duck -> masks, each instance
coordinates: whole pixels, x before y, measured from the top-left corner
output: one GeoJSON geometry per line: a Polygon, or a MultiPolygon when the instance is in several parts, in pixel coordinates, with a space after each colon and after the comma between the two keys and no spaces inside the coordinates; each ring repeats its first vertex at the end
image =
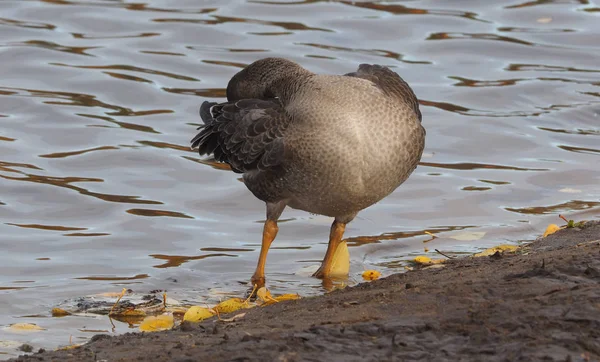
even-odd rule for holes
{"type": "Polygon", "coordinates": [[[221,103],[205,101],[199,111],[203,123],[191,143],[201,156],[213,156],[216,161],[228,164],[233,172],[242,174],[243,183],[254,196],[266,203],[266,214],[257,266],[250,280],[253,286],[265,286],[265,268],[268,251],[278,232],[278,220],[287,206],[296,209],[333,218],[326,252],[321,264],[313,276],[322,279],[331,278],[333,255],[342,241],[346,227],[360,211],[378,202],[390,194],[406,180],[417,167],[424,149],[426,132],[423,126],[418,100],[410,86],[396,73],[387,67],[375,64],[360,64],[357,71],[341,75],[315,74],[295,62],[282,58],[271,57],[254,61],[232,77],[226,88],[226,101],[221,103]]]}

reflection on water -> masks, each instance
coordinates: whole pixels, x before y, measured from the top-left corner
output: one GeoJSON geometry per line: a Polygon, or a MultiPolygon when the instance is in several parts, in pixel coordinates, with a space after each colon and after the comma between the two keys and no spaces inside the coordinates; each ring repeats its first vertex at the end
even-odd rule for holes
{"type": "Polygon", "coordinates": [[[193,219],[194,218],[183,213],[163,210],[140,209],[130,209],[125,212],[132,214],[141,216],[158,217],[160,216],[165,217],[173,217],[193,219]]]}
{"type": "Polygon", "coordinates": [[[444,232],[451,231],[463,230],[476,227],[474,226],[440,226],[436,227],[431,227],[426,230],[424,230],[386,233],[378,236],[365,236],[351,237],[346,239],[349,247],[381,242],[387,240],[398,240],[407,238],[411,238],[419,236],[425,238],[424,242],[431,240],[431,237],[425,232],[437,234],[444,232]]]}
{"type": "MultiPolygon", "coordinates": [[[[50,307],[87,295],[119,290],[125,285],[141,293],[160,288],[184,303],[205,303],[244,293],[260,247],[264,204],[252,197],[228,166],[198,156],[188,146],[201,121],[197,111],[202,100],[223,100],[229,78],[248,63],[266,56],[284,56],[318,73],[344,74],[353,71],[361,62],[389,65],[411,84],[419,98],[427,135],[425,156],[415,174],[388,198],[359,214],[346,230],[352,258],[352,280],[359,280],[362,269],[379,268],[384,274],[402,270],[409,258],[437,249],[458,256],[501,243],[514,243],[536,238],[548,223],[559,223],[558,212],[575,219],[600,218],[600,61],[598,7],[586,1],[528,1],[478,2],[261,0],[142,2],[67,0],[0,1],[0,54],[3,60],[0,72],[0,300],[0,327],[17,322],[34,322],[47,329],[35,337],[12,335],[0,328],[0,341],[25,342],[48,349],[68,342],[63,336],[88,339],[96,331],[113,330],[108,320],[82,317],[50,318],[50,307]]],[[[325,250],[331,219],[287,209],[267,265],[268,284],[277,293],[291,292],[309,295],[323,292],[319,281],[309,277],[305,269],[318,264],[325,250]]],[[[0,343],[0,359],[18,353],[0,343]]],[[[130,330],[128,325],[116,323],[116,334],[130,330]]]]}
{"type": "Polygon", "coordinates": [[[6,225],[10,225],[19,227],[24,228],[32,228],[45,230],[66,231],[86,230],[86,228],[69,227],[61,226],[40,225],[38,224],[21,224],[5,223],[6,225]]]}
{"type": "Polygon", "coordinates": [[[100,281],[124,281],[131,280],[144,279],[149,277],[149,275],[147,274],[139,274],[132,277],[104,277],[96,276],[78,277],[74,279],[78,279],[83,280],[100,281]]]}
{"type": "Polygon", "coordinates": [[[187,262],[196,260],[200,260],[213,257],[234,257],[238,256],[234,254],[218,253],[213,253],[215,254],[210,254],[198,256],[191,256],[169,255],[164,255],[154,254],[149,256],[156,259],[165,260],[165,263],[158,265],[154,265],[154,268],[165,268],[178,267],[187,262]]]}
{"type": "Polygon", "coordinates": [[[521,208],[506,208],[507,212],[508,211],[524,214],[531,214],[535,215],[544,214],[553,214],[577,211],[578,210],[585,210],[595,208],[600,206],[600,202],[585,201],[579,200],[573,200],[571,201],[562,203],[548,206],[536,206],[521,208]]]}

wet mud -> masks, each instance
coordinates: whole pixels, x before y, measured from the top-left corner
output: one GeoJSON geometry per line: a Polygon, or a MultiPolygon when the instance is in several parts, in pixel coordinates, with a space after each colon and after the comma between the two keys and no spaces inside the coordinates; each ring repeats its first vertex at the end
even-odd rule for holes
{"type": "Polygon", "coordinates": [[[392,276],[321,296],[279,303],[269,307],[248,309],[245,316],[232,322],[224,322],[213,319],[197,324],[185,323],[175,330],[155,333],[130,333],[118,336],[98,335],[83,346],[69,350],[49,351],[19,357],[14,361],[126,361],[130,360],[217,361],[391,361],[411,360],[442,361],[600,361],[600,222],[588,222],[581,228],[565,229],[521,248],[514,253],[495,254],[489,257],[452,259],[439,268],[426,268],[392,276]]]}

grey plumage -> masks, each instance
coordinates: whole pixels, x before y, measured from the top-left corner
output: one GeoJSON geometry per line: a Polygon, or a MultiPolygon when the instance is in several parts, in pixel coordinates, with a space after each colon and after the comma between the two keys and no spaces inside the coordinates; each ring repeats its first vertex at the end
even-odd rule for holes
{"type": "Polygon", "coordinates": [[[286,205],[313,213],[335,217],[336,221],[344,224],[351,221],[359,211],[377,202],[389,194],[408,178],[419,162],[424,148],[425,130],[421,124],[422,117],[416,96],[406,82],[394,72],[383,66],[362,64],[356,72],[340,75],[317,75],[288,60],[277,58],[266,58],[250,64],[231,79],[227,88],[227,103],[202,103],[200,114],[204,123],[191,145],[198,148],[200,155],[214,155],[216,160],[229,164],[235,172],[243,173],[244,183],[255,196],[267,203],[267,216],[276,221],[286,205]]]}

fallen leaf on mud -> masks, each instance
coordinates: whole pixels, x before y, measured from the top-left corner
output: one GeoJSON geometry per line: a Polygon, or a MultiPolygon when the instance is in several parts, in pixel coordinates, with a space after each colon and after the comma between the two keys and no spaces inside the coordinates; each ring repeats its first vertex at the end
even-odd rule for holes
{"type": "Polygon", "coordinates": [[[476,257],[490,256],[496,253],[497,252],[510,252],[518,250],[518,246],[514,245],[502,244],[504,245],[499,245],[485,250],[479,253],[474,254],[473,256],[476,257]]]}
{"type": "Polygon", "coordinates": [[[211,309],[199,306],[191,306],[185,313],[183,319],[185,321],[194,322],[198,322],[211,317],[215,314],[211,309]]]}
{"type": "Polygon", "coordinates": [[[269,303],[278,302],[272,296],[269,290],[265,287],[262,287],[257,290],[256,294],[259,299],[264,303],[269,303]]]}
{"type": "Polygon", "coordinates": [[[543,235],[543,237],[547,237],[547,236],[552,234],[561,229],[560,228],[558,225],[554,224],[550,224],[546,229],[543,235]]]}
{"type": "Polygon", "coordinates": [[[335,276],[346,276],[349,274],[350,264],[350,256],[346,241],[340,243],[335,252],[332,259],[332,264],[330,272],[330,275],[335,276]]]}
{"type": "Polygon", "coordinates": [[[278,296],[274,297],[275,300],[279,302],[284,301],[291,300],[295,300],[300,299],[300,296],[297,294],[285,294],[278,296]]]}
{"type": "Polygon", "coordinates": [[[269,290],[264,287],[260,287],[255,295],[261,300],[260,306],[265,306],[279,302],[290,300],[300,299],[300,296],[297,294],[285,294],[278,296],[272,296],[269,290]]]}
{"type": "Polygon", "coordinates": [[[62,317],[67,316],[72,314],[63,309],[59,308],[52,308],[52,309],[51,313],[53,317],[62,317]]]}
{"type": "Polygon", "coordinates": [[[272,299],[273,299],[269,290],[265,287],[262,287],[258,289],[256,293],[257,297],[261,299],[262,301],[266,301],[272,299]]]}
{"type": "Polygon", "coordinates": [[[435,259],[435,260],[425,256],[418,256],[414,258],[413,261],[418,264],[425,265],[439,264],[444,262],[446,260],[442,259],[435,259]]]}
{"type": "Polygon", "coordinates": [[[240,313],[230,318],[224,319],[220,319],[220,321],[225,322],[232,322],[239,319],[243,318],[246,314],[247,313],[240,313]]]}
{"type": "Polygon", "coordinates": [[[378,279],[381,275],[382,274],[378,271],[374,270],[367,270],[362,273],[362,279],[370,281],[378,279]]]}
{"type": "Polygon", "coordinates": [[[158,331],[167,330],[172,328],[174,324],[174,319],[172,315],[162,315],[158,316],[150,316],[145,318],[142,322],[139,327],[140,331],[145,332],[153,332],[158,331]]]}
{"type": "Polygon", "coordinates": [[[451,239],[462,241],[471,241],[478,240],[485,236],[486,232],[462,232],[448,237],[452,238],[451,239]]]}
{"type": "Polygon", "coordinates": [[[29,323],[16,323],[9,326],[8,325],[8,330],[14,332],[36,332],[40,331],[45,330],[45,329],[35,324],[29,323]]]}
{"type": "Polygon", "coordinates": [[[238,310],[253,307],[246,300],[239,298],[233,298],[223,301],[213,308],[217,313],[229,313],[234,312],[238,310]]]}
{"type": "Polygon", "coordinates": [[[431,263],[432,259],[428,257],[424,256],[419,256],[415,258],[414,257],[414,262],[418,263],[419,264],[427,264],[431,263]]]}
{"type": "Polygon", "coordinates": [[[67,350],[69,350],[77,348],[83,345],[81,344],[72,344],[65,346],[56,348],[56,351],[67,350]]]}

